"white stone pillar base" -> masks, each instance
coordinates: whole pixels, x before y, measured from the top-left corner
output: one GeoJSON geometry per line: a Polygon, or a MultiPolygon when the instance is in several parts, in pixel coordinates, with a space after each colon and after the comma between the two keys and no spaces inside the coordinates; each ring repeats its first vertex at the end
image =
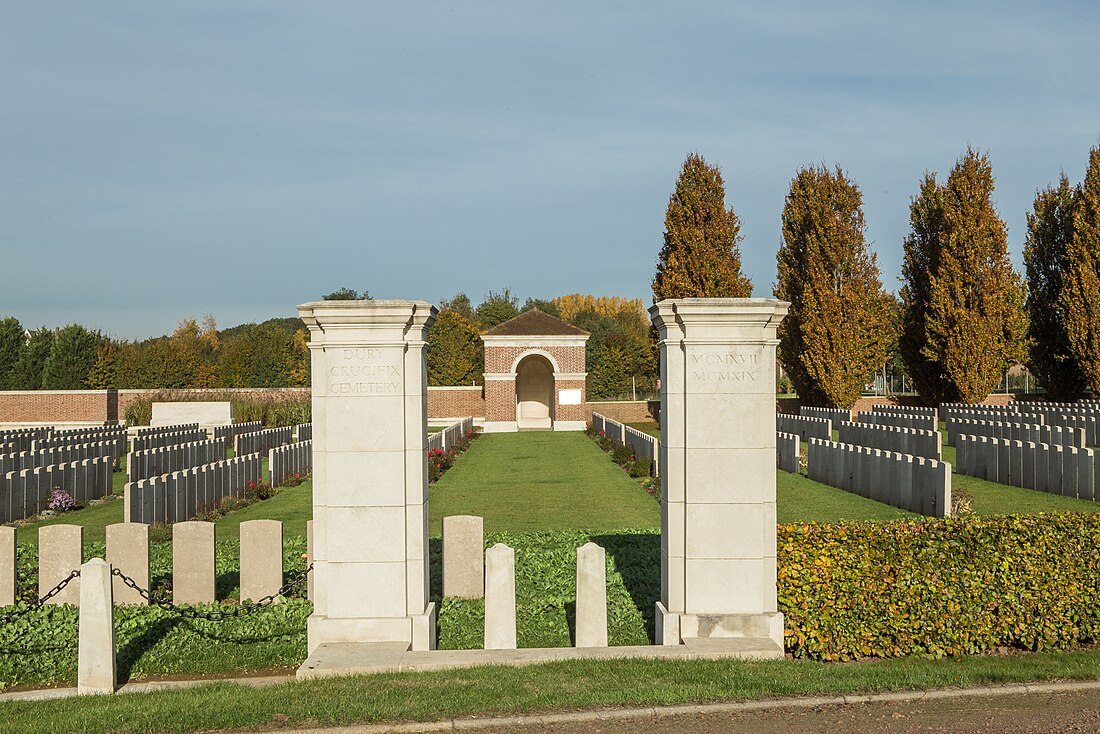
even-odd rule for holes
{"type": "Polygon", "coordinates": [[[505,433],[518,432],[518,425],[516,421],[485,421],[482,425],[483,433],[505,433]]]}
{"type": "Polygon", "coordinates": [[[583,431],[586,427],[586,421],[567,421],[557,420],[553,422],[553,431],[583,431]]]}
{"type": "Polygon", "coordinates": [[[784,618],[782,613],[711,615],[688,614],[668,612],[661,603],[657,601],[655,623],[656,645],[675,646],[692,639],[748,638],[772,640],[782,654],[784,642],[784,618]]]}
{"type": "Polygon", "coordinates": [[[310,651],[315,650],[319,645],[329,643],[372,642],[398,642],[408,645],[408,649],[418,651],[436,649],[436,605],[431,601],[423,613],[406,617],[393,617],[335,618],[312,614],[307,621],[307,633],[310,651]]]}

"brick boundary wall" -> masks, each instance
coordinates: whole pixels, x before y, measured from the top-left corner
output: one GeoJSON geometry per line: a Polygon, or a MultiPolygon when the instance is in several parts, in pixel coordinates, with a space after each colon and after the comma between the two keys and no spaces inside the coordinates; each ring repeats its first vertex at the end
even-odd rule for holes
{"type": "MultiPolygon", "coordinates": [[[[289,388],[220,388],[173,390],[161,389],[88,390],[78,391],[0,391],[0,424],[27,424],[106,423],[123,422],[127,405],[137,399],[167,393],[182,397],[192,396],[223,400],[233,397],[310,397],[310,387],[289,388]]],[[[486,397],[482,386],[428,387],[428,418],[435,419],[470,416],[481,420],[486,417],[486,397]]],[[[583,407],[584,420],[590,420],[592,412],[598,412],[622,423],[659,420],[660,406],[658,401],[587,401],[583,407]]],[[[854,408],[855,413],[869,411],[875,404],[894,405],[921,405],[918,398],[907,396],[898,398],[880,397],[860,397],[854,408]]],[[[1042,402],[1043,395],[994,394],[986,398],[983,405],[1006,405],[1016,402],[1042,402]]],[[[777,412],[798,414],[798,398],[777,397],[777,412]]]]}
{"type": "Polygon", "coordinates": [[[591,420],[591,413],[596,412],[620,423],[633,423],[653,421],[658,421],[660,410],[660,401],[589,401],[585,406],[586,420],[591,420]]]}
{"type": "Polygon", "coordinates": [[[427,390],[428,418],[434,420],[449,418],[462,418],[467,417],[484,418],[486,407],[482,385],[474,386],[444,387],[429,386],[427,390]]]}
{"type": "MultiPolygon", "coordinates": [[[[865,396],[859,398],[853,407],[853,415],[863,412],[870,412],[875,405],[920,406],[926,405],[917,396],[890,397],[886,396],[865,396]]],[[[995,406],[1003,406],[1018,402],[1043,402],[1044,396],[1040,394],[998,394],[990,394],[981,404],[995,406]]],[[[777,397],[776,408],[778,413],[798,414],[800,409],[800,400],[796,397],[777,397]]]]}
{"type": "Polygon", "coordinates": [[[117,395],[111,396],[114,391],[104,390],[72,391],[40,390],[36,391],[0,391],[0,423],[105,423],[113,420],[112,410],[117,413],[117,395]]]}

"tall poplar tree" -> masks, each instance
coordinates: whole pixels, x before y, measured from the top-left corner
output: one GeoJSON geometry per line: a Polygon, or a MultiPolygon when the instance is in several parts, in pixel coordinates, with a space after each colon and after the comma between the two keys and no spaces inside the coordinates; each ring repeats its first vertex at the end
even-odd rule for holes
{"type": "Polygon", "coordinates": [[[708,297],[750,297],[752,290],[751,280],[741,272],[739,220],[733,210],[726,208],[723,177],[717,167],[709,166],[700,155],[693,153],[687,157],[666,210],[664,244],[659,254],[656,274],[652,286],[655,301],[671,298],[708,297]]]}
{"type": "Polygon", "coordinates": [[[22,325],[18,320],[12,317],[0,318],[0,390],[15,389],[13,373],[16,365],[26,347],[27,338],[22,325]]]}
{"type": "Polygon", "coordinates": [[[779,356],[801,400],[807,405],[852,408],[867,381],[885,363],[893,338],[891,313],[892,299],[883,289],[875,255],[864,238],[865,226],[860,189],[838,168],[811,167],[801,169],[791,183],[782,214],[783,243],[777,255],[778,279],[774,295],[791,303],[790,311],[779,327],[779,356]]]}
{"type": "Polygon", "coordinates": [[[1088,383],[1080,362],[1073,355],[1067,329],[1065,304],[1063,299],[1064,275],[1068,268],[1068,249],[1073,233],[1073,216],[1075,192],[1064,174],[1057,188],[1050,187],[1036,194],[1032,212],[1027,215],[1028,234],[1024,249],[1028,293],[1026,307],[1029,320],[1029,368],[1053,400],[1065,400],[1077,398],[1088,383]]]}
{"type": "Polygon", "coordinates": [[[1100,278],[1100,145],[1090,151],[1089,162],[1084,181],[1076,187],[1072,212],[1072,231],[1066,249],[1066,268],[1063,276],[1064,284],[1060,301],[1065,314],[1066,331],[1073,355],[1081,365],[1094,394],[1100,394],[1100,278]]]}
{"type": "Polygon", "coordinates": [[[901,354],[918,391],[926,402],[980,402],[995,388],[1006,369],[1024,358],[1026,350],[1026,323],[1023,286],[1008,260],[1006,227],[991,203],[994,181],[988,157],[969,149],[957,162],[944,185],[937,185],[934,176],[925,176],[919,195],[911,203],[911,232],[906,241],[903,269],[901,354]]]}

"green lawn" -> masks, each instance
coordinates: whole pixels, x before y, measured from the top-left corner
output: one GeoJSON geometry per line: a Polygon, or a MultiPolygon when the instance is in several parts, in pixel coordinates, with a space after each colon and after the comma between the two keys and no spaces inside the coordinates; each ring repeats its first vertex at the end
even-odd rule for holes
{"type": "Polygon", "coordinates": [[[804,522],[816,522],[829,523],[847,520],[856,521],[883,521],[903,519],[914,519],[920,516],[809,479],[803,474],[777,470],[777,490],[776,494],[777,520],[781,523],[804,522]]]}
{"type": "MultiPolygon", "coordinates": [[[[973,510],[977,515],[1031,514],[1041,512],[1100,512],[1100,503],[1015,487],[959,474],[954,470],[956,459],[956,448],[944,443],[942,447],[942,459],[953,466],[952,489],[956,491],[962,490],[973,499],[973,510]]],[[[946,431],[941,433],[946,441],[946,431]]]]}
{"type": "Polygon", "coordinates": [[[441,535],[441,518],[446,515],[469,514],[485,517],[485,532],[520,532],[546,530],[592,529],[603,531],[637,528],[655,528],[661,526],[659,505],[583,433],[526,432],[520,433],[483,435],[474,441],[467,452],[430,490],[430,532],[433,537],[441,535]]]}
{"type": "Polygon", "coordinates": [[[110,696],[93,696],[31,702],[0,702],[0,716],[6,734],[91,734],[172,732],[178,734],[224,730],[277,731],[322,726],[343,726],[381,722],[432,722],[450,718],[499,716],[584,709],[756,700],[782,696],[835,695],[1041,681],[1094,680],[1100,677],[1100,651],[1038,653],[1000,657],[964,657],[948,660],[909,658],[840,664],[786,660],[759,662],[729,660],[659,661],[645,659],[559,662],[507,669],[498,666],[435,672],[408,672],[296,682],[260,688],[216,681],[196,688],[110,696]]]}

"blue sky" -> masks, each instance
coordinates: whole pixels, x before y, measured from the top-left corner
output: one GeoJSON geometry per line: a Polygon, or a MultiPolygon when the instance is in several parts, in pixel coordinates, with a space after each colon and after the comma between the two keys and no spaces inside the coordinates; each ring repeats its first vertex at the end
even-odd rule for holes
{"type": "Polygon", "coordinates": [[[1100,5],[1092,2],[527,3],[8,2],[0,12],[0,314],[16,316],[28,327],[79,322],[119,337],[141,338],[170,332],[180,318],[213,312],[221,326],[297,313],[293,306],[345,285],[387,298],[439,299],[464,290],[474,300],[507,286],[522,299],[577,292],[651,299],[649,287],[662,238],[664,210],[685,155],[695,150],[724,171],[728,200],[742,220],[743,260],[759,297],[772,294],[782,201],[799,166],[839,163],[862,187],[868,228],[888,289],[896,289],[911,198],[925,170],[946,174],[968,144],[989,153],[998,185],[995,197],[1018,265],[1033,195],[1064,172],[1080,181],[1090,148],[1100,143],[1100,55],[1095,52],[1100,5]]]}

